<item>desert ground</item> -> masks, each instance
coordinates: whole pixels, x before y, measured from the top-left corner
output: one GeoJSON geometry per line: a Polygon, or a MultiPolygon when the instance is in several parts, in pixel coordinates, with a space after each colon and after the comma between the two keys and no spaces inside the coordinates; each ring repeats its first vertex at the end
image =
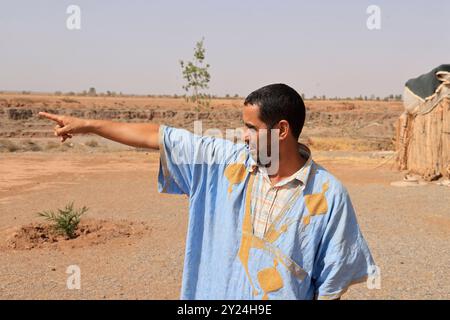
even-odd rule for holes
{"type": "MultiPolygon", "coordinates": [[[[48,95],[4,95],[0,96],[0,299],[178,299],[181,285],[188,210],[187,197],[157,193],[157,182],[160,153],[126,147],[91,136],[77,136],[61,145],[53,135],[52,124],[37,117],[37,112],[46,110],[86,117],[114,119],[120,121],[151,121],[189,128],[195,118],[204,120],[205,128],[239,126],[242,99],[213,99],[210,109],[195,113],[183,99],[135,97],[59,97],[48,95]],[[84,229],[76,239],[46,239],[37,227],[46,223],[36,212],[63,207],[72,200],[76,207],[87,206],[89,210],[80,227],[84,229]],[[75,264],[81,269],[81,290],[67,289],[67,267],[75,264]]],[[[450,279],[448,269],[450,262],[450,206],[449,201],[450,187],[431,182],[421,186],[397,187],[390,184],[402,179],[405,173],[396,169],[392,138],[395,131],[395,122],[402,110],[401,103],[372,101],[306,101],[308,116],[302,139],[312,147],[314,159],[338,177],[348,189],[357,213],[359,223],[381,273],[381,288],[369,290],[365,283],[352,286],[342,299],[450,299],[450,279]]]]}

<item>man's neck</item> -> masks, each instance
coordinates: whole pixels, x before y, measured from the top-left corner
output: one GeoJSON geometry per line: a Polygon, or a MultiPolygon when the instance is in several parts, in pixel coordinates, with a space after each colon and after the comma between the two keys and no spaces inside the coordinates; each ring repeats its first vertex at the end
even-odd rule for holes
{"type": "Polygon", "coordinates": [[[287,146],[283,148],[280,145],[279,161],[279,165],[278,172],[273,175],[269,175],[272,184],[275,184],[284,179],[292,175],[303,167],[307,160],[303,158],[299,152],[297,143],[293,144],[288,147],[287,146]]]}

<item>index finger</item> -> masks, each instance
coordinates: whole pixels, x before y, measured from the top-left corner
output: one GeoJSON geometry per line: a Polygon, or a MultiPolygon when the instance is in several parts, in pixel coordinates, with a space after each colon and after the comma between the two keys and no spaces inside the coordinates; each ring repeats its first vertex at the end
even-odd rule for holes
{"type": "Polygon", "coordinates": [[[38,112],[39,115],[54,121],[61,125],[63,125],[63,122],[60,116],[53,114],[45,112],[38,112]]]}

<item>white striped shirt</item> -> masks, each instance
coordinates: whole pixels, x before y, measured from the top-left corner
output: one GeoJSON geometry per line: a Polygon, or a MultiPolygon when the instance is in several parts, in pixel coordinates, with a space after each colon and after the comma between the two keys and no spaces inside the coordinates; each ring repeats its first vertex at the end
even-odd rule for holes
{"type": "Polygon", "coordinates": [[[302,157],[307,159],[303,167],[289,177],[286,178],[273,185],[270,180],[266,168],[261,166],[254,166],[250,171],[256,170],[256,174],[252,192],[252,216],[254,232],[255,236],[263,238],[265,234],[278,215],[283,211],[283,207],[294,197],[295,197],[299,187],[303,190],[306,184],[306,180],[312,160],[310,150],[304,145],[300,144],[299,151],[302,157]]]}

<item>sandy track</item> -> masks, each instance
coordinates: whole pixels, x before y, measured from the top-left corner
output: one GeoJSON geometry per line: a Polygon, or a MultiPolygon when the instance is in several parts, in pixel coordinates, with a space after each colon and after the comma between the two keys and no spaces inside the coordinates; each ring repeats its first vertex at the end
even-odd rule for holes
{"type": "MultiPolygon", "coordinates": [[[[89,217],[94,219],[125,220],[148,223],[152,230],[139,238],[113,239],[108,243],[85,248],[57,250],[45,249],[21,250],[5,250],[0,253],[0,298],[7,299],[105,299],[178,299],[180,290],[187,216],[187,197],[158,194],[156,188],[158,161],[158,153],[124,152],[89,154],[63,153],[36,153],[2,154],[0,160],[0,230],[39,221],[36,211],[60,207],[73,200],[76,205],[90,206],[89,217]],[[67,290],[65,269],[73,263],[81,267],[82,290],[67,290]]],[[[398,188],[388,185],[392,181],[399,180],[401,175],[385,166],[378,168],[377,161],[332,159],[329,154],[319,154],[317,159],[345,183],[353,200],[363,232],[381,269],[382,281],[380,290],[367,290],[364,284],[353,286],[345,297],[353,299],[411,299],[450,299],[450,280],[448,275],[450,228],[450,204],[444,200],[449,198],[450,188],[434,185],[412,188],[398,188]]]]}

